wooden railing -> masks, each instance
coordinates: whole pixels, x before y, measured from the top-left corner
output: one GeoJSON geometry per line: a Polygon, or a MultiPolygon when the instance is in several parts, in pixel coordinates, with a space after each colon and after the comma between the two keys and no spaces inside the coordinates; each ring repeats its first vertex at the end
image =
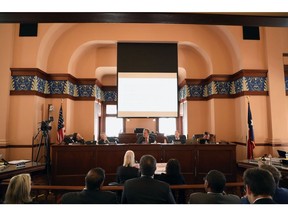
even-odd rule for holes
{"type": "MultiPolygon", "coordinates": [[[[43,203],[52,204],[59,203],[63,194],[68,192],[75,191],[79,191],[83,190],[84,186],[76,186],[44,185],[31,185],[31,194],[36,202],[43,203]]],[[[194,192],[205,192],[204,184],[185,184],[183,185],[170,185],[171,190],[177,194],[180,190],[184,191],[185,199],[184,203],[187,203],[190,194],[194,192]]],[[[243,182],[230,182],[226,184],[225,192],[235,194],[241,197],[243,189],[243,182]]],[[[117,185],[115,186],[102,186],[101,190],[108,191],[122,191],[124,187],[121,185],[117,185]]],[[[8,183],[2,183],[1,185],[2,189],[6,187],[7,189],[8,183]]]]}

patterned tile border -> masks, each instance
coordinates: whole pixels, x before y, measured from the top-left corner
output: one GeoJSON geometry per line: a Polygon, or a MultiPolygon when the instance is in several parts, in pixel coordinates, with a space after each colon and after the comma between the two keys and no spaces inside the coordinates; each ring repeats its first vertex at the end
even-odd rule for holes
{"type": "MultiPolygon", "coordinates": [[[[78,79],[68,74],[48,74],[36,68],[11,68],[11,82],[10,95],[37,95],[49,98],[70,98],[74,100],[94,100],[110,102],[117,102],[117,87],[111,87],[103,86],[95,79],[78,79]]],[[[207,100],[213,98],[233,98],[245,95],[268,95],[267,76],[267,71],[263,70],[242,70],[232,75],[212,75],[205,79],[187,79],[182,83],[180,84],[179,95],[179,100],[207,100]]],[[[286,91],[288,88],[288,78],[285,77],[286,91]]]]}

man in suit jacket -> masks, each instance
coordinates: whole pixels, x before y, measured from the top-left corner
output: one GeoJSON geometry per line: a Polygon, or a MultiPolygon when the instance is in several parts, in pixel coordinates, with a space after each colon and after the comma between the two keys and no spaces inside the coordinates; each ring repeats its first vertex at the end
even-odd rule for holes
{"type": "Polygon", "coordinates": [[[122,203],[127,204],[175,204],[175,201],[169,185],[165,182],[159,181],[153,178],[156,167],[156,159],[151,155],[143,155],[140,160],[140,165],[141,177],[132,179],[126,181],[124,185],[124,189],[122,195],[122,203]]]}
{"type": "Polygon", "coordinates": [[[269,171],[262,168],[261,168],[255,167],[257,168],[250,168],[246,170],[245,171],[243,175],[244,185],[246,193],[246,195],[250,203],[257,204],[275,204],[275,202],[272,198],[275,192],[276,186],[275,182],[272,175],[269,171]]]}
{"type": "Polygon", "coordinates": [[[174,135],[169,136],[168,141],[169,143],[180,144],[185,144],[186,142],[186,137],[185,135],[181,135],[179,131],[177,130],[176,130],[174,135]]]}
{"type": "Polygon", "coordinates": [[[204,183],[205,189],[207,193],[193,193],[190,195],[189,204],[240,204],[240,199],[238,196],[230,194],[225,194],[224,190],[226,182],[226,179],[223,173],[217,170],[210,170],[204,179],[205,181],[204,183]]]}
{"type": "Polygon", "coordinates": [[[101,191],[100,188],[103,184],[105,177],[105,171],[101,168],[97,168],[91,169],[87,174],[85,178],[85,189],[80,192],[70,192],[63,195],[61,202],[63,204],[117,204],[117,197],[115,193],[108,191],[101,191]]]}
{"type": "MultiPolygon", "coordinates": [[[[263,164],[259,167],[268,170],[272,175],[274,179],[276,186],[275,192],[273,196],[273,200],[278,204],[288,204],[288,189],[283,187],[281,187],[279,186],[279,182],[281,178],[281,173],[275,166],[266,164],[263,164]]],[[[241,203],[244,204],[250,204],[248,199],[247,196],[245,196],[241,198],[241,203]]]]}
{"type": "Polygon", "coordinates": [[[139,144],[145,144],[154,143],[156,141],[155,137],[149,134],[149,130],[148,129],[144,129],[143,131],[143,135],[138,137],[137,142],[139,144]]]}

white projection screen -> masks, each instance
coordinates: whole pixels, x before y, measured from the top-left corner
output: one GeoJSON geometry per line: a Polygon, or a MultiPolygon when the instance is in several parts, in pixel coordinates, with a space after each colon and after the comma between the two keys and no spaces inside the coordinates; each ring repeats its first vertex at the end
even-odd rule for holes
{"type": "Polygon", "coordinates": [[[166,72],[156,73],[157,72],[149,73],[151,72],[143,73],[139,72],[135,73],[124,73],[118,72],[118,117],[178,117],[178,84],[177,73],[164,73],[166,72]]]}
{"type": "Polygon", "coordinates": [[[117,42],[117,84],[118,88],[117,109],[117,113],[118,117],[172,117],[178,117],[178,48],[177,43],[141,43],[117,42]]]}

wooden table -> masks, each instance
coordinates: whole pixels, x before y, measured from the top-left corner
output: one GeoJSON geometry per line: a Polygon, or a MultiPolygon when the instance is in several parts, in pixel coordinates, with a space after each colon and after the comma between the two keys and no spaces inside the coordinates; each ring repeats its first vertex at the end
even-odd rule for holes
{"type": "Polygon", "coordinates": [[[31,162],[27,162],[24,167],[21,167],[17,168],[16,165],[10,165],[10,164],[0,168],[0,183],[3,179],[7,179],[19,174],[26,173],[31,173],[29,174],[39,171],[44,171],[45,169],[45,164],[41,163],[31,162]]]}

